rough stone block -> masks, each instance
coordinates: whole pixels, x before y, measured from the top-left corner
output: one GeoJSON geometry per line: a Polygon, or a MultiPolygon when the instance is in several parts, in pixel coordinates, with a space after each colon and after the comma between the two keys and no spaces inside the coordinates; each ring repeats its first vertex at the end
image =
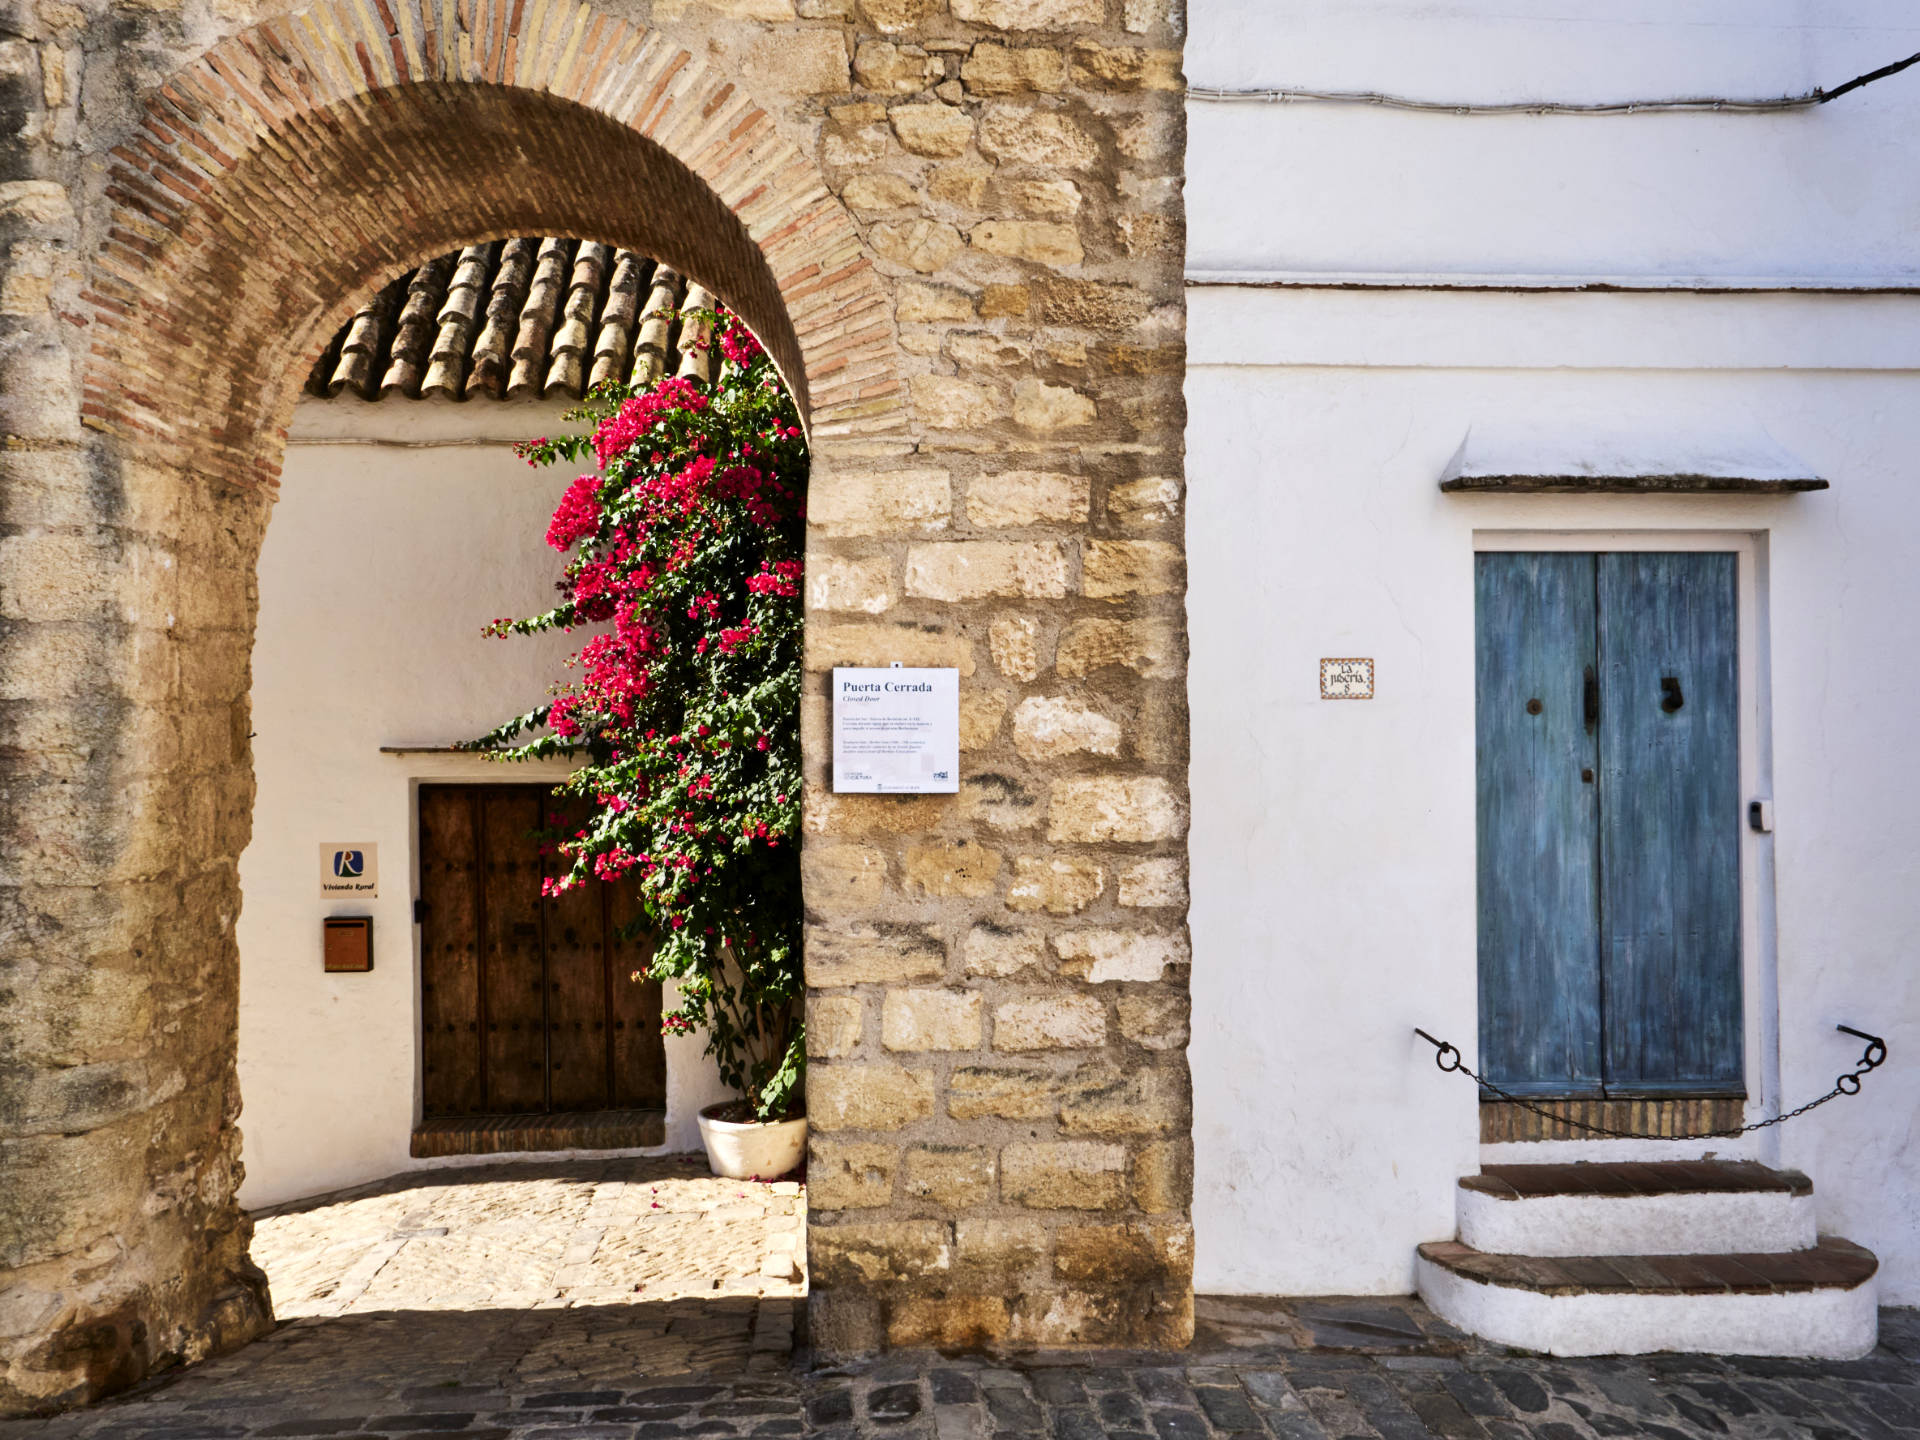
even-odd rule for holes
{"type": "MultiPolygon", "coordinates": [[[[942,222],[922,218],[874,225],[868,235],[876,253],[884,259],[921,273],[932,273],[945,267],[963,249],[963,241],[957,229],[942,222]]],[[[874,164],[882,157],[877,154],[861,163],[874,164]]]]}
{"type": "Polygon", "coordinates": [[[852,845],[809,845],[803,850],[802,877],[809,905],[822,906],[832,910],[860,910],[880,902],[887,893],[887,859],[882,852],[870,846],[852,845]]]}
{"type": "Polygon", "coordinates": [[[860,0],[860,9],[867,19],[883,32],[893,34],[916,28],[946,10],[946,0],[860,0]]]}
{"type": "Polygon", "coordinates": [[[1082,678],[1109,666],[1122,666],[1148,679],[1173,679],[1184,671],[1184,648],[1178,630],[1169,622],[1157,620],[1124,621],[1095,619],[1076,622],[1063,631],[1058,644],[1055,665],[1060,675],[1070,678],[1082,678]]]}
{"type": "Polygon", "coordinates": [[[842,193],[842,197],[849,207],[864,214],[887,212],[919,206],[921,194],[910,181],[898,175],[877,171],[857,174],[849,180],[842,193]]]}
{"type": "Polygon", "coordinates": [[[1112,1210],[1125,1204],[1127,1153],[1122,1145],[1083,1141],[1013,1143],[1004,1147],[1001,1154],[1001,1187],[1004,1200],[1035,1209],[1112,1210]]]}
{"type": "Polygon", "coordinates": [[[952,1252],[946,1224],[934,1221],[859,1222],[850,1224],[827,1224],[816,1221],[808,1226],[809,1267],[816,1282],[861,1286],[887,1285],[943,1275],[951,1268],[952,1252]]]}
{"type": "Polygon", "coordinates": [[[902,46],[882,41],[864,41],[857,46],[854,61],[854,75],[862,88],[886,93],[905,94],[917,93],[939,82],[944,72],[939,58],[916,46],[902,46]]]}
{"type": "Polygon", "coordinates": [[[1180,546],[1160,541],[1088,541],[1083,552],[1083,592],[1091,598],[1117,598],[1178,593],[1184,589],[1184,559],[1180,546]]]}
{"type": "Polygon", "coordinates": [[[1004,1283],[1050,1255],[1051,1232],[1045,1222],[1036,1218],[992,1218],[962,1217],[955,1225],[956,1269],[992,1277],[1004,1283]]]}
{"type": "Polygon", "coordinates": [[[805,945],[806,982],[811,986],[825,988],[871,983],[888,984],[937,978],[945,972],[946,948],[930,926],[890,924],[858,924],[841,929],[809,925],[805,945]]]}
{"type": "Polygon", "coordinates": [[[1122,994],[1115,1003],[1121,1032],[1129,1039],[1147,1049],[1167,1051],[1184,1050],[1188,1042],[1190,1005],[1185,994],[1156,992],[1122,994]]]}
{"type": "Polygon", "coordinates": [[[960,744],[963,752],[989,748],[997,737],[1007,708],[1008,692],[1002,689],[973,688],[962,693],[960,705],[960,744]]]}
{"type": "Polygon", "coordinates": [[[1016,470],[978,476],[967,484],[966,512],[969,522],[983,528],[1004,528],[1051,524],[1084,524],[1089,514],[1089,484],[1088,477],[1051,472],[1016,470]]]}
{"type": "Polygon", "coordinates": [[[1029,287],[1015,284],[989,284],[983,289],[978,312],[983,319],[1025,317],[1030,310],[1031,298],[1029,287]]]}
{"type": "Polygon", "coordinates": [[[1062,598],[1069,592],[1069,565],[1066,551],[1059,542],[959,541],[911,546],[907,552],[905,593],[917,597],[952,602],[993,597],[1062,598]]]}
{"type": "MultiPolygon", "coordinates": [[[[999,204],[1019,212],[1055,220],[1069,220],[1081,210],[1083,197],[1079,186],[1071,180],[1016,177],[995,185],[994,192],[999,204]]],[[[1076,363],[1084,363],[1084,356],[1076,363]]]]}
{"type": "Polygon", "coordinates": [[[994,1193],[996,1162],[995,1152],[986,1146],[917,1146],[907,1151],[905,1189],[909,1197],[930,1202],[952,1212],[958,1212],[990,1203],[994,1193]]]}
{"type": "Polygon", "coordinates": [[[1080,753],[1114,756],[1120,752],[1121,726],[1091,707],[1060,697],[1031,696],[1020,702],[1013,712],[1013,738],[1015,749],[1026,760],[1040,762],[1080,753]]]}
{"type": "Polygon", "coordinates": [[[883,557],[859,560],[830,556],[813,556],[807,562],[805,574],[808,604],[816,610],[853,611],[868,614],[883,614],[894,602],[891,562],[883,557]]]}
{"type": "Polygon", "coordinates": [[[830,1065],[809,1067],[807,1078],[807,1104],[810,1129],[825,1132],[845,1130],[889,1131],[926,1118],[933,1114],[934,1078],[930,1072],[881,1063],[838,1062],[830,1065]]]}
{"type": "Polygon", "coordinates": [[[1180,516],[1183,491],[1181,483],[1173,477],[1160,476],[1141,479],[1116,485],[1108,491],[1105,508],[1108,518],[1116,525],[1135,529],[1174,522],[1180,516]]]}
{"type": "Polygon", "coordinates": [[[972,642],[962,633],[944,633],[925,624],[907,625],[864,623],[835,624],[809,624],[806,628],[806,668],[818,672],[845,665],[871,666],[897,662],[910,667],[956,667],[963,678],[975,673],[972,642]]]}
{"type": "Polygon", "coordinates": [[[807,1042],[809,1058],[839,1058],[852,1054],[862,1042],[864,1026],[864,1002],[856,995],[814,995],[809,999],[806,1010],[807,1042]]]}
{"type": "Polygon", "coordinates": [[[970,322],[974,317],[974,302],[965,292],[954,287],[922,282],[902,281],[897,291],[896,316],[901,323],[925,323],[970,322]]]}
{"type": "Polygon", "coordinates": [[[1193,1159],[1191,1142],[1187,1140],[1165,1140],[1140,1145],[1131,1161],[1130,1190],[1134,1207],[1147,1214],[1186,1214],[1191,1204],[1193,1181],[1193,1159]]]}
{"type": "Polygon", "coordinates": [[[980,1046],[983,1033],[982,997],[976,992],[962,992],[938,989],[890,990],[884,1000],[882,1012],[882,1042],[888,1050],[904,1052],[973,1050],[980,1046]]]}
{"type": "Polygon", "coordinates": [[[989,653],[996,667],[1008,679],[1024,683],[1036,679],[1041,669],[1038,651],[1039,626],[1032,618],[1024,616],[1009,616],[995,620],[989,628],[989,653]]]}
{"type": "Polygon", "coordinates": [[[989,110],[980,123],[978,145],[983,154],[1002,163],[1026,165],[1073,174],[1095,170],[1099,159],[1098,147],[1092,136],[1071,117],[1052,111],[1016,106],[999,106],[989,110]]]}
{"type": "Polygon", "coordinates": [[[903,147],[916,154],[945,158],[961,155],[972,144],[975,123],[965,110],[949,105],[934,103],[928,104],[896,105],[889,112],[889,119],[903,147]]]}
{"type": "Polygon", "coordinates": [[[860,536],[907,532],[920,534],[947,528],[952,508],[951,476],[946,470],[906,470],[882,472],[830,472],[817,478],[807,496],[809,522],[822,536],[860,536]]]}
{"type": "MultiPolygon", "coordinates": [[[[937,202],[965,210],[978,209],[993,171],[991,166],[974,156],[964,156],[934,167],[928,177],[928,195],[937,202]]],[[[983,317],[989,313],[983,309],[983,317]]]]}
{"type": "Polygon", "coordinates": [[[1130,1221],[1123,1224],[1068,1226],[1057,1233],[1053,1267],[1056,1278],[1071,1284],[1138,1285],[1190,1284],[1193,1259],[1193,1227],[1185,1221],[1130,1221]]]}
{"type": "Polygon", "coordinates": [[[1009,909],[1018,912],[1046,911],[1056,915],[1076,914],[1093,904],[1104,891],[1106,875],[1103,867],[1091,860],[1058,856],[1044,857],[1022,856],[1015,859],[1013,878],[1007,893],[1006,904],[1009,909]]]}
{"type": "Polygon", "coordinates": [[[976,225],[969,234],[969,243],[975,248],[989,254],[1027,261],[1055,268],[1064,268],[1080,264],[1086,256],[1077,230],[1073,225],[1043,220],[995,220],[976,225]]]}
{"type": "Polygon", "coordinates": [[[1046,31],[1101,25],[1105,18],[1103,0],[951,0],[951,10],[956,19],[1000,29],[1046,31]]]}
{"type": "Polygon", "coordinates": [[[1107,47],[1085,39],[1074,44],[1072,54],[1072,78],[1077,85],[1094,89],[1118,91],[1137,90],[1179,91],[1184,87],[1180,52],[1132,46],[1107,47]]]}
{"type": "Polygon", "coordinates": [[[960,841],[910,847],[906,852],[903,867],[906,888],[910,891],[917,889],[931,896],[979,897],[993,892],[1002,864],[1001,853],[973,842],[960,841]]]}
{"type": "Polygon", "coordinates": [[[1142,1136],[1170,1136],[1187,1130],[1191,1115],[1189,1084],[1184,1065],[1176,1063],[1162,1068],[1136,1067],[1120,1073],[1093,1067],[1078,1076],[1061,1101],[1060,1116],[1062,1132],[1070,1134],[1142,1136]]]}
{"type": "Polygon", "coordinates": [[[958,1120],[989,1118],[1026,1120],[1054,1118],[1061,1081],[1052,1071],[1028,1068],[963,1067],[954,1069],[948,1084],[948,1114],[958,1120]]]}
{"type": "Polygon", "coordinates": [[[843,1142],[812,1135],[809,1140],[807,1178],[809,1206],[828,1209],[880,1208],[892,1204],[896,1172],[899,1168],[900,1154],[896,1146],[870,1142],[843,1142]]]}
{"type": "MultiPolygon", "coordinates": [[[[1027,378],[1014,385],[1013,417],[1016,424],[1031,431],[1050,433],[1091,425],[1097,417],[1097,405],[1091,397],[1069,386],[1052,385],[1037,379],[1027,378]]],[[[1129,542],[1107,542],[1122,545],[1129,542]]]]}
{"type": "Polygon", "coordinates": [[[978,97],[1000,97],[1035,92],[1057,92],[1065,86],[1067,74],[1066,56],[1058,49],[1050,47],[1012,47],[983,40],[975,45],[961,67],[961,79],[966,89],[978,97]]]}
{"type": "Polygon", "coordinates": [[[887,1336],[889,1345],[906,1348],[936,1348],[944,1350],[971,1350],[989,1347],[1004,1338],[1011,1323],[1007,1301],[999,1296],[967,1295],[937,1296],[905,1296],[892,1303],[888,1319],[887,1336]]]}
{"type": "Polygon", "coordinates": [[[1120,871],[1118,902],[1123,907],[1155,908],[1160,907],[1184,907],[1188,901],[1186,869],[1182,861],[1169,857],[1143,860],[1120,871]]]}
{"type": "Polygon", "coordinates": [[[1049,1049],[1088,1049],[1102,1046],[1107,1040],[1107,1015],[1104,1003],[1095,997],[1075,994],[1058,994],[1008,1001],[994,1008],[993,1047],[1001,1051],[1023,1051],[1049,1049]]]}
{"type": "Polygon", "coordinates": [[[962,943],[963,961],[968,974],[994,978],[1005,978],[1029,970],[1043,970],[1046,962],[1046,940],[1039,932],[1021,929],[1008,929],[988,923],[974,926],[962,943]]]}
{"type": "Polygon", "coordinates": [[[1185,833],[1187,818],[1186,805],[1166,780],[1151,776],[1111,776],[1058,779],[1050,786],[1048,839],[1065,843],[1140,843],[1176,839],[1185,833]]]}
{"type": "Polygon", "coordinates": [[[985,428],[1004,418],[1009,412],[1007,399],[997,387],[943,375],[917,375],[910,378],[909,387],[915,411],[925,424],[937,429],[955,430],[985,428]]]}
{"type": "MultiPolygon", "coordinates": [[[[764,35],[752,45],[741,71],[751,81],[789,93],[817,96],[847,94],[851,89],[846,45],[839,31],[823,28],[811,28],[764,35]]],[[[791,19],[791,0],[786,0],[786,8],[791,19]]]]}
{"type": "Polygon", "coordinates": [[[1164,979],[1168,967],[1189,965],[1192,956],[1185,936],[1132,930],[1103,929],[1066,932],[1053,937],[1053,947],[1061,959],[1060,971],[1095,984],[1111,982],[1148,983],[1164,979]]]}

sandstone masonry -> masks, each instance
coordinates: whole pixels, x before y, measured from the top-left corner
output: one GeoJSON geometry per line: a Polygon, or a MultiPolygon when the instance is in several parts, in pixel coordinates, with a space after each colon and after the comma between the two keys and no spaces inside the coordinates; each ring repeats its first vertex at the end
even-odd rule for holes
{"type": "Polygon", "coordinates": [[[1186,933],[1179,11],[1173,0],[617,0],[576,5],[444,0],[19,0],[0,46],[11,159],[0,189],[0,466],[0,682],[5,684],[0,1042],[10,1093],[0,1113],[0,1414],[84,1401],[260,1334],[271,1312],[236,1203],[241,1102],[234,1076],[236,862],[251,827],[247,689],[257,561],[297,386],[335,326],[389,276],[462,244],[519,234],[580,234],[654,255],[713,288],[760,333],[802,400],[813,445],[806,716],[813,1342],[827,1355],[901,1344],[1182,1344],[1192,1331],[1186,933]],[[826,670],[892,661],[960,668],[964,784],[954,797],[834,797],[827,771],[826,670]]]}

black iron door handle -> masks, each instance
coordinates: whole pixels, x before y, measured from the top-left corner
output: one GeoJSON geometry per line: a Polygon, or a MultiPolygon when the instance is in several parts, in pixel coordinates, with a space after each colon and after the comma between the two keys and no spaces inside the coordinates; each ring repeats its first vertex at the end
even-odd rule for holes
{"type": "Polygon", "coordinates": [[[1597,678],[1593,666],[1586,666],[1584,674],[1583,699],[1585,727],[1590,732],[1594,730],[1599,716],[1599,690],[1597,678]]]}
{"type": "Polygon", "coordinates": [[[1670,714],[1678,711],[1684,706],[1685,700],[1680,679],[1674,676],[1661,677],[1660,686],[1662,695],[1661,704],[1662,710],[1670,714]]]}

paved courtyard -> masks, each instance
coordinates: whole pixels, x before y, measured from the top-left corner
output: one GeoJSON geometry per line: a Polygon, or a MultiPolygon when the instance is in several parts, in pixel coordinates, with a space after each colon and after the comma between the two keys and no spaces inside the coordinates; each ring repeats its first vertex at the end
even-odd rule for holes
{"type": "Polygon", "coordinates": [[[1599,1436],[1843,1440],[1920,1435],[1920,1311],[1884,1310],[1880,1350],[1850,1363],[1672,1356],[1560,1361],[1488,1347],[1454,1333],[1412,1299],[1201,1300],[1197,1342],[1187,1354],[1034,1354],[995,1358],[902,1353],[851,1367],[810,1367],[793,1345],[803,1279],[791,1268],[805,1214],[799,1187],[719,1181],[678,1160],[572,1162],[430,1173],[264,1216],[255,1249],[272,1278],[282,1327],[250,1348],[76,1415],[0,1425],[0,1440],[248,1440],[259,1437],[509,1440],[673,1440],[677,1437],[817,1437],[823,1440],[1467,1440],[1579,1440],[1599,1436]]]}

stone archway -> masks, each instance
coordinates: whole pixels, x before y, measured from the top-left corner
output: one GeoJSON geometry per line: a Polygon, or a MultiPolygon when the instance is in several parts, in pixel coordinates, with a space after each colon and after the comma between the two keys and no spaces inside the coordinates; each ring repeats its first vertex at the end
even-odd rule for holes
{"type": "MultiPolygon", "coordinates": [[[[894,660],[960,667],[970,774],[960,796],[861,804],[827,794],[823,713],[808,712],[814,1340],[827,1353],[895,1343],[1181,1343],[1191,1328],[1181,609],[1177,54],[1169,11],[1150,0],[866,4],[863,17],[766,27],[669,4],[682,34],[558,0],[329,0],[246,27],[176,65],[130,122],[71,120],[105,171],[49,159],[69,180],[8,186],[7,222],[85,266],[21,288],[16,241],[5,294],[20,323],[0,359],[0,403],[9,431],[0,665],[20,721],[2,767],[9,917],[0,1251],[10,1300],[0,1327],[0,1412],[75,1402],[247,1340],[268,1320],[235,1194],[240,1097],[234,1079],[235,863],[250,830],[247,683],[256,562],[298,380],[328,334],[379,279],[457,245],[519,233],[574,233],[651,253],[707,282],[761,334],[804,403],[813,443],[809,669],[894,660]]],[[[183,45],[177,35],[116,13],[112,44],[183,45]]]]}

